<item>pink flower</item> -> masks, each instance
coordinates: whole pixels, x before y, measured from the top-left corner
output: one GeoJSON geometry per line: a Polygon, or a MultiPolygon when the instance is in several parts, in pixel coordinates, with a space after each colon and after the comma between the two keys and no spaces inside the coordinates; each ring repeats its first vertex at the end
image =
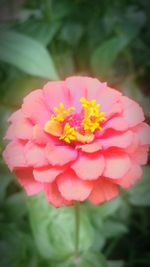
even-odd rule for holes
{"type": "Polygon", "coordinates": [[[75,201],[82,201],[89,199],[92,203],[97,204],[111,199],[117,196],[119,187],[128,188],[134,184],[142,175],[141,165],[146,164],[150,139],[150,128],[144,121],[144,115],[141,107],[134,101],[124,96],[119,92],[107,86],[107,83],[102,83],[96,79],[85,77],[70,77],[63,81],[48,82],[43,89],[35,90],[25,97],[21,108],[11,115],[9,119],[10,123],[6,136],[10,141],[2,155],[10,170],[15,172],[17,178],[20,183],[25,189],[28,195],[34,195],[43,190],[48,201],[56,207],[63,205],[70,205],[75,201]]]}

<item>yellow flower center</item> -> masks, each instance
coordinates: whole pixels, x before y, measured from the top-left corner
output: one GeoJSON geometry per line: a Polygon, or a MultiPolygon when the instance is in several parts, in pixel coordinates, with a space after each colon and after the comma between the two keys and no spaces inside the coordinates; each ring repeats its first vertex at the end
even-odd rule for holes
{"type": "Polygon", "coordinates": [[[78,114],[79,113],[74,113],[75,109],[75,107],[70,107],[66,109],[62,103],[59,104],[59,108],[55,107],[54,108],[54,114],[52,114],[50,120],[45,124],[44,128],[45,132],[51,134],[51,135],[59,137],[59,139],[64,141],[68,143],[75,142],[88,143],[92,142],[94,138],[94,134],[96,130],[102,130],[101,122],[105,121],[106,119],[104,116],[105,113],[99,111],[100,107],[100,104],[96,104],[96,100],[93,100],[89,101],[84,98],[81,98],[80,101],[82,104],[82,111],[78,114]]]}
{"type": "Polygon", "coordinates": [[[69,143],[73,140],[76,140],[76,132],[74,128],[69,126],[71,125],[67,122],[64,127],[63,132],[63,133],[60,137],[60,138],[58,139],[63,140],[68,143],[69,143]]]}
{"type": "Polygon", "coordinates": [[[70,107],[67,109],[64,108],[64,104],[62,103],[59,104],[60,108],[60,109],[56,107],[54,107],[54,111],[57,115],[55,117],[54,113],[51,117],[51,119],[59,122],[63,122],[67,116],[71,115],[72,111],[75,110],[75,107],[70,107]]]}
{"type": "Polygon", "coordinates": [[[103,112],[99,112],[100,104],[96,104],[95,106],[96,100],[87,101],[85,98],[81,98],[80,101],[82,103],[82,107],[84,111],[84,118],[81,124],[82,125],[83,125],[85,131],[88,131],[94,133],[96,129],[102,130],[102,126],[101,128],[100,123],[102,121],[104,121],[107,119],[102,115],[106,114],[103,112]]]}

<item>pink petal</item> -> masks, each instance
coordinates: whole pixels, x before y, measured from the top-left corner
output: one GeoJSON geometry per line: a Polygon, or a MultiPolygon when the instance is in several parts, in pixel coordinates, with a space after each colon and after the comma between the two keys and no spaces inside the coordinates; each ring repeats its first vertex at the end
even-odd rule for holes
{"type": "Polygon", "coordinates": [[[33,141],[37,144],[41,145],[45,145],[49,142],[52,142],[52,140],[49,135],[45,133],[42,126],[38,124],[36,124],[33,128],[32,141],[33,141]]]}
{"type": "Polygon", "coordinates": [[[92,100],[96,99],[94,100],[100,99],[100,95],[106,90],[107,90],[107,84],[105,83],[101,83],[98,79],[94,78],[87,77],[83,77],[85,86],[87,91],[87,100],[92,100]]]}
{"type": "Polygon", "coordinates": [[[81,145],[76,146],[76,149],[81,149],[83,152],[92,153],[96,152],[102,149],[101,145],[99,140],[98,140],[94,142],[89,144],[81,145]]]}
{"type": "Polygon", "coordinates": [[[15,168],[22,167],[26,167],[27,165],[27,163],[25,159],[24,150],[24,145],[21,143],[17,141],[12,141],[14,142],[9,143],[6,147],[3,153],[3,157],[6,162],[8,166],[11,171],[15,168]]]}
{"type": "Polygon", "coordinates": [[[21,119],[22,119],[23,115],[23,114],[21,109],[18,110],[12,113],[10,117],[8,119],[9,122],[15,122],[21,119]]]}
{"type": "Polygon", "coordinates": [[[118,115],[116,116],[121,115],[123,108],[121,103],[117,100],[118,101],[111,105],[107,112],[107,118],[110,118],[115,115],[118,115]]]}
{"type": "Polygon", "coordinates": [[[107,129],[113,129],[119,131],[124,131],[128,129],[128,125],[126,121],[125,121],[123,117],[119,116],[118,117],[114,117],[108,121],[106,121],[106,123],[104,127],[103,126],[103,131],[107,129]]]}
{"type": "Polygon", "coordinates": [[[124,106],[124,110],[122,115],[128,124],[129,127],[133,127],[140,123],[144,120],[144,114],[142,109],[136,102],[131,100],[126,97],[122,97],[123,104],[124,106]]]}
{"type": "Polygon", "coordinates": [[[107,88],[107,89],[103,91],[102,95],[101,93],[99,100],[98,98],[98,102],[99,102],[101,106],[100,105],[100,110],[105,112],[106,118],[109,113],[110,113],[110,109],[113,105],[114,104],[120,99],[121,95],[121,93],[115,90],[108,87],[107,88]]]}
{"type": "Polygon", "coordinates": [[[58,188],[64,198],[68,200],[84,201],[89,195],[90,194],[93,187],[93,182],[89,181],[84,181],[78,178],[74,172],[70,170],[69,172],[69,170],[59,176],[57,180],[58,188]]]}
{"type": "Polygon", "coordinates": [[[75,160],[76,159],[78,154],[77,150],[73,149],[72,147],[66,146],[53,145],[49,143],[46,147],[46,155],[48,160],[50,164],[54,166],[54,165],[58,165],[62,166],[70,162],[75,160]]]}
{"type": "Polygon", "coordinates": [[[53,182],[58,175],[64,171],[64,169],[59,167],[55,168],[57,167],[43,167],[41,168],[37,168],[33,170],[33,174],[36,181],[43,182],[53,182]]]}
{"type": "Polygon", "coordinates": [[[105,158],[106,166],[103,175],[112,179],[118,179],[124,176],[128,171],[131,166],[131,163],[129,158],[128,155],[125,154],[120,152],[116,153],[112,153],[110,152],[106,154],[105,158]]]}
{"type": "Polygon", "coordinates": [[[81,154],[78,158],[71,166],[71,167],[81,179],[86,180],[94,180],[98,178],[102,173],[104,169],[105,165],[104,158],[102,154],[96,153],[98,154],[94,155],[81,154]]]}
{"type": "Polygon", "coordinates": [[[14,129],[14,124],[11,124],[8,128],[6,132],[6,134],[4,138],[4,139],[9,140],[11,140],[16,139],[16,135],[14,129]]]}
{"type": "Polygon", "coordinates": [[[38,89],[39,90],[35,90],[29,94],[25,97],[23,102],[22,109],[23,112],[26,117],[32,120],[33,123],[38,124],[38,123],[44,125],[50,118],[51,113],[46,104],[44,101],[43,93],[42,90],[38,89]]]}
{"type": "Polygon", "coordinates": [[[59,109],[59,104],[62,103],[64,104],[65,108],[69,107],[69,91],[64,81],[51,81],[47,83],[43,88],[44,97],[48,107],[50,108],[51,112],[53,112],[54,106],[58,107],[59,109]]]}
{"type": "Polygon", "coordinates": [[[125,152],[128,152],[126,153],[131,154],[135,152],[135,151],[139,146],[139,139],[136,133],[133,132],[133,138],[131,143],[126,149],[125,147],[125,152]]]}
{"type": "Polygon", "coordinates": [[[131,166],[130,170],[126,173],[127,174],[120,179],[116,180],[113,181],[116,183],[126,189],[132,186],[142,175],[142,170],[140,166],[133,161],[131,165],[131,166]]]}
{"type": "Polygon", "coordinates": [[[133,160],[137,162],[137,163],[141,165],[145,165],[146,164],[148,160],[148,156],[149,146],[139,146],[136,150],[135,152],[130,155],[133,160]]]}
{"type": "Polygon", "coordinates": [[[49,165],[49,163],[45,155],[45,148],[46,147],[40,146],[30,141],[26,144],[25,149],[25,154],[26,160],[29,166],[37,167],[41,167],[49,165]]]}
{"type": "Polygon", "coordinates": [[[66,82],[67,87],[69,90],[69,97],[71,105],[71,106],[75,106],[77,111],[80,111],[81,109],[82,104],[80,103],[80,99],[83,97],[87,98],[87,92],[86,87],[84,82],[85,80],[85,78],[83,77],[77,76],[79,77],[73,76],[68,78],[67,78],[65,82],[66,82]]]}
{"type": "Polygon", "coordinates": [[[43,184],[35,181],[33,176],[32,169],[33,168],[23,168],[25,169],[16,170],[15,173],[19,182],[25,189],[28,195],[34,195],[42,191],[43,191],[43,184]]]}
{"type": "Polygon", "coordinates": [[[49,203],[50,203],[56,207],[57,208],[61,207],[63,204],[68,205],[68,206],[72,204],[71,202],[66,200],[63,198],[58,190],[57,185],[56,183],[50,183],[46,185],[44,191],[45,191],[45,195],[49,203]]]}
{"type": "Polygon", "coordinates": [[[89,199],[92,203],[96,205],[101,203],[105,201],[111,200],[112,199],[118,195],[118,186],[112,183],[106,179],[102,177],[95,183],[95,185],[89,197],[89,199]]]}
{"type": "Polygon", "coordinates": [[[145,123],[142,123],[133,129],[138,135],[140,142],[141,145],[150,145],[150,127],[149,125],[145,123]]]}
{"type": "Polygon", "coordinates": [[[133,139],[133,133],[131,131],[127,131],[127,132],[120,134],[112,136],[109,137],[104,139],[100,139],[100,143],[103,148],[106,149],[110,148],[111,147],[115,147],[124,148],[128,147],[131,143],[133,139]]]}
{"type": "Polygon", "coordinates": [[[31,139],[32,135],[32,124],[28,119],[22,118],[23,119],[19,119],[16,123],[15,121],[12,125],[11,124],[7,131],[5,138],[11,140],[15,138],[26,140],[27,140],[31,139]]]}

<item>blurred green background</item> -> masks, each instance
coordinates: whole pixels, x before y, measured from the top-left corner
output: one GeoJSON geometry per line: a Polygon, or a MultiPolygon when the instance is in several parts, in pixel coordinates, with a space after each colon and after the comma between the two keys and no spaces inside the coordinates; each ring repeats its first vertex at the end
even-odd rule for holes
{"type": "MultiPolygon", "coordinates": [[[[0,0],[0,135],[1,139],[0,146],[1,153],[5,145],[3,138],[5,131],[8,126],[6,121],[10,113],[19,107],[24,96],[33,89],[41,87],[46,81],[65,77],[76,74],[85,75],[96,77],[121,91],[126,95],[139,102],[143,108],[148,123],[150,119],[149,99],[150,91],[150,5],[150,0],[33,0],[0,0]]],[[[82,211],[80,238],[80,246],[81,256],[79,261],[75,261],[73,257],[74,243],[74,225],[73,208],[67,208],[55,209],[46,203],[42,195],[27,198],[13,176],[7,169],[1,157],[0,166],[0,267],[137,267],[150,267],[150,197],[149,166],[143,167],[143,179],[130,190],[120,192],[120,197],[114,200],[99,206],[93,206],[85,202],[81,207],[82,211]]]]}

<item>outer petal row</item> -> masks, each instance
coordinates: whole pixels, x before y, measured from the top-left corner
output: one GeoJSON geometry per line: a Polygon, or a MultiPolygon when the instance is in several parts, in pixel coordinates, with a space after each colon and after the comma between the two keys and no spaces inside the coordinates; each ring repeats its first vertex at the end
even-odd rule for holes
{"type": "MultiPolygon", "coordinates": [[[[57,166],[65,166],[70,162],[71,167],[81,179],[86,180],[94,180],[101,176],[102,174],[107,177],[114,179],[118,179],[122,177],[126,174],[130,167],[131,163],[128,155],[122,152],[117,152],[115,153],[110,151],[103,154],[101,152],[97,152],[92,154],[81,153],[78,157],[78,152],[70,147],[56,146],[48,144],[46,148],[42,146],[39,146],[29,141],[25,146],[20,142],[11,142],[6,148],[3,154],[4,158],[12,171],[15,168],[23,167],[46,168],[43,171],[43,179],[45,180],[44,172],[49,172],[53,171],[47,168],[50,166],[54,166],[54,171],[61,169],[57,166]]],[[[137,153],[137,161],[139,160],[142,164],[145,159],[139,157],[137,153]]],[[[145,151],[143,149],[143,155],[147,154],[147,146],[145,151]]],[[[40,169],[38,173],[42,173],[40,169]]]]}
{"type": "Polygon", "coordinates": [[[60,175],[57,180],[58,188],[64,198],[68,200],[85,201],[83,200],[87,199],[92,190],[93,186],[93,182],[89,181],[84,181],[78,178],[72,170],[70,170],[60,175]]]}
{"type": "Polygon", "coordinates": [[[3,157],[8,166],[11,171],[15,168],[17,167],[21,168],[23,167],[27,167],[28,165],[25,158],[24,147],[24,146],[21,142],[15,141],[10,143],[9,143],[3,153],[3,157]]]}
{"type": "Polygon", "coordinates": [[[24,100],[22,106],[22,111],[27,118],[31,119],[34,124],[38,124],[44,125],[48,119],[49,119],[51,114],[50,111],[47,106],[43,95],[43,91],[39,89],[32,92],[24,98],[24,100]]]}
{"type": "Polygon", "coordinates": [[[117,184],[123,187],[124,188],[128,188],[134,184],[136,180],[137,181],[142,175],[142,170],[140,166],[136,163],[133,161],[131,165],[131,167],[127,173],[120,179],[113,181],[117,184]]]}
{"type": "Polygon", "coordinates": [[[121,100],[123,107],[123,113],[122,115],[125,120],[128,124],[129,127],[133,127],[137,125],[143,121],[144,121],[145,117],[144,119],[144,114],[142,108],[134,101],[128,98],[129,97],[122,96],[121,100]]]}
{"type": "Polygon", "coordinates": [[[57,184],[55,182],[47,185],[45,185],[44,189],[45,195],[49,203],[50,203],[56,207],[57,208],[62,206],[63,204],[68,206],[73,204],[72,203],[72,202],[67,200],[64,198],[63,197],[59,191],[58,188],[57,184]]]}
{"type": "Polygon", "coordinates": [[[25,189],[28,195],[33,195],[43,191],[44,187],[44,184],[36,181],[34,178],[32,168],[22,168],[24,169],[19,169],[15,171],[16,176],[19,182],[25,189]]]}
{"type": "Polygon", "coordinates": [[[105,165],[105,163],[104,158],[102,154],[97,153],[96,155],[91,155],[89,156],[85,154],[81,154],[78,158],[71,166],[71,167],[81,179],[86,180],[94,180],[98,178],[102,173],[104,169],[105,165]]]}
{"type": "Polygon", "coordinates": [[[103,177],[101,177],[95,184],[95,185],[89,197],[89,200],[94,204],[99,204],[105,201],[107,201],[117,196],[118,194],[118,186],[112,183],[105,178],[103,177]]]}
{"type": "Polygon", "coordinates": [[[31,122],[27,119],[22,117],[21,119],[11,124],[8,129],[6,133],[5,139],[12,140],[17,139],[28,140],[32,138],[32,127],[33,127],[31,122]]]}

